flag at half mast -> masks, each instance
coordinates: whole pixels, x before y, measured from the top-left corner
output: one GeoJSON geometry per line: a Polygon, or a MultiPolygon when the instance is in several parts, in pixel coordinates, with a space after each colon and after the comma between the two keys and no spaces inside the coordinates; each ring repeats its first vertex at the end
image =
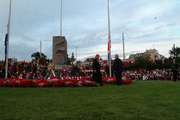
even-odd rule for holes
{"type": "Polygon", "coordinates": [[[5,37],[5,45],[4,43],[5,47],[5,62],[6,64],[6,60],[8,49],[8,43],[9,31],[9,20],[7,26],[7,31],[5,37]]]}
{"type": "Polygon", "coordinates": [[[110,37],[111,37],[109,33],[108,38],[108,58],[107,63],[109,66],[110,62],[110,52],[111,44],[110,37]]]}
{"type": "Polygon", "coordinates": [[[107,0],[108,14],[108,58],[109,70],[109,74],[111,77],[111,42],[110,29],[110,22],[109,9],[109,0],[107,0]]]}
{"type": "Polygon", "coordinates": [[[6,67],[5,72],[5,78],[7,78],[8,66],[8,53],[9,39],[9,32],[10,20],[11,8],[11,4],[12,0],[10,0],[9,13],[8,23],[7,26],[7,30],[5,38],[5,61],[6,65],[5,69],[6,67]]]}

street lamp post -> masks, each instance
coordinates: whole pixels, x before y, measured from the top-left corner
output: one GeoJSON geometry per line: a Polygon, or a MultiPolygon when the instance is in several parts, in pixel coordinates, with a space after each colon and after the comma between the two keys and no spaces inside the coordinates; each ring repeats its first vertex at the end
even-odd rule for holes
{"type": "Polygon", "coordinates": [[[77,45],[76,47],[76,64],[77,62],[77,45]]]}

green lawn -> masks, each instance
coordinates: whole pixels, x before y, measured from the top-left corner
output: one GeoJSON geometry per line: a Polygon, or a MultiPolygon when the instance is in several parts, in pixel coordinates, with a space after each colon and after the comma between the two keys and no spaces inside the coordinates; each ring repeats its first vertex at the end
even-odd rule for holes
{"type": "Polygon", "coordinates": [[[74,120],[80,119],[84,120],[91,119],[104,119],[111,120],[120,119],[143,120],[147,119],[152,120],[156,119],[169,120],[180,120],[180,82],[164,81],[133,81],[131,84],[119,86],[104,84],[104,86],[92,87],[70,87],[48,88],[10,88],[0,87],[0,120],[9,119],[39,119],[43,120],[46,119],[76,119],[74,120]]]}

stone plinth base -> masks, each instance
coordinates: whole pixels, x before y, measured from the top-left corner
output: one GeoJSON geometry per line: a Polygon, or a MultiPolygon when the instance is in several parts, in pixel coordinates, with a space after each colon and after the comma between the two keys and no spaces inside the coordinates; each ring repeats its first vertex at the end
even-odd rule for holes
{"type": "Polygon", "coordinates": [[[55,65],[55,70],[54,71],[56,75],[56,77],[60,78],[61,74],[61,69],[65,68],[68,72],[69,68],[67,65],[55,65]]]}

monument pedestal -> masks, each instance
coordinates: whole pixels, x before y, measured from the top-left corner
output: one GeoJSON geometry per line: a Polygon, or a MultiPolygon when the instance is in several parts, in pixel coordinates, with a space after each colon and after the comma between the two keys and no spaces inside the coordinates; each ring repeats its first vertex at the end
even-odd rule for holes
{"type": "Polygon", "coordinates": [[[57,77],[59,78],[61,74],[61,69],[66,68],[64,69],[69,70],[69,67],[66,65],[55,65],[55,70],[54,71],[57,77]]]}
{"type": "Polygon", "coordinates": [[[69,67],[67,65],[67,42],[64,36],[53,36],[53,46],[52,57],[52,61],[55,66],[55,70],[54,71],[57,77],[59,78],[61,73],[61,69],[65,68],[65,69],[69,70],[69,67]]]}

